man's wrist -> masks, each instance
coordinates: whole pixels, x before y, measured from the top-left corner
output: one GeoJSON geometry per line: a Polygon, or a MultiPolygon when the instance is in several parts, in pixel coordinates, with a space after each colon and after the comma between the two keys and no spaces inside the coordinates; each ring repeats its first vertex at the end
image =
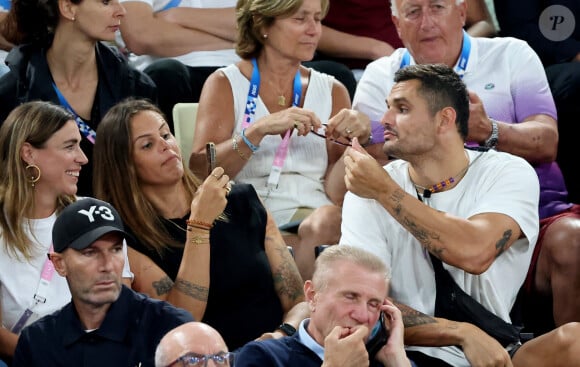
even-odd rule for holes
{"type": "Polygon", "coordinates": [[[498,142],[498,138],[499,130],[498,123],[495,119],[489,118],[491,125],[491,132],[489,137],[485,140],[484,145],[486,147],[491,148],[495,148],[498,142]]]}
{"type": "Polygon", "coordinates": [[[288,323],[282,323],[276,330],[282,331],[285,335],[290,336],[294,335],[296,332],[296,328],[292,325],[288,323]]]}

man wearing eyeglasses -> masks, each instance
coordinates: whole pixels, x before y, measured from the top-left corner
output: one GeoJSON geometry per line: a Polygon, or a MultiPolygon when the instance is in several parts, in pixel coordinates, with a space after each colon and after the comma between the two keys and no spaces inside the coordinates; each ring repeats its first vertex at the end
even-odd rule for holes
{"type": "Polygon", "coordinates": [[[179,367],[196,366],[201,367],[212,366],[225,366],[232,367],[234,362],[234,357],[233,353],[228,352],[228,348],[219,332],[207,324],[200,322],[190,322],[177,327],[169,332],[163,337],[158,346],[155,353],[155,367],[179,367]]]}
{"type": "MultiPolygon", "coordinates": [[[[466,140],[471,145],[477,144],[522,157],[533,166],[540,181],[540,198],[538,208],[540,219],[540,232],[521,295],[522,304],[535,304],[522,309],[522,318],[527,330],[539,335],[572,321],[580,322],[580,204],[569,199],[567,186],[556,159],[559,145],[562,141],[562,121],[556,121],[563,111],[557,113],[551,90],[540,58],[526,42],[509,37],[482,38],[469,36],[463,29],[467,14],[467,5],[465,0],[391,0],[391,6],[394,23],[405,47],[397,49],[392,55],[378,59],[368,65],[357,87],[353,102],[353,108],[368,115],[371,121],[380,121],[387,108],[386,98],[394,85],[394,72],[409,65],[442,63],[453,68],[462,78],[470,93],[470,115],[466,140]]],[[[536,33],[543,25],[540,21],[529,28],[520,25],[519,30],[527,34],[536,33]]],[[[552,55],[564,50],[566,41],[561,40],[551,47],[552,55]]],[[[540,9],[539,1],[525,3],[526,10],[533,12],[540,9]]],[[[571,10],[567,9],[567,25],[573,26],[574,21],[571,10]]],[[[516,1],[515,8],[524,8],[524,2],[516,1]]],[[[515,19],[522,19],[523,14],[509,14],[515,19]]],[[[571,91],[571,80],[564,82],[571,91]]],[[[553,17],[563,21],[556,11],[553,17]]],[[[572,92],[562,93],[573,97],[572,92]]]]}
{"type": "Polygon", "coordinates": [[[114,367],[153,366],[155,348],[163,336],[170,330],[186,322],[193,321],[193,317],[186,311],[176,308],[165,302],[151,299],[122,285],[121,276],[124,263],[123,242],[130,237],[124,230],[119,214],[109,203],[92,198],[85,198],[67,206],[56,219],[52,232],[54,251],[49,256],[58,275],[66,277],[73,300],[54,314],[46,316],[24,328],[18,341],[13,361],[13,367],[24,366],[85,366],[114,367]]]}

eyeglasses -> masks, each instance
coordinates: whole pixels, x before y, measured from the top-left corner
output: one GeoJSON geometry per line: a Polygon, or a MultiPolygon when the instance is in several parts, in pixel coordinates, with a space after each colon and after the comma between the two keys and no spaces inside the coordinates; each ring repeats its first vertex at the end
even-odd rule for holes
{"type": "Polygon", "coordinates": [[[208,366],[208,361],[211,360],[218,366],[227,366],[232,367],[234,364],[234,354],[229,352],[221,352],[214,354],[205,354],[205,355],[189,352],[178,358],[167,366],[168,367],[179,366],[184,367],[191,366],[200,367],[204,367],[208,366]]]}
{"type": "Polygon", "coordinates": [[[321,137],[325,139],[328,139],[333,143],[344,146],[352,146],[351,141],[351,139],[349,138],[342,137],[337,139],[331,136],[330,137],[326,136],[326,132],[327,124],[322,124],[322,127],[317,130],[312,129],[311,132],[312,133],[317,136],[321,137]]]}

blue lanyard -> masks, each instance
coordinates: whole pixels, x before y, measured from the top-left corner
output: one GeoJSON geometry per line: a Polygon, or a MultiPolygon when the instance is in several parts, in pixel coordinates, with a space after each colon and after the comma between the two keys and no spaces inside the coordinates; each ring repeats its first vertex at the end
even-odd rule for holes
{"type": "Polygon", "coordinates": [[[182,0],[170,0],[163,8],[159,10],[159,12],[162,11],[177,7],[180,5],[181,1],[182,0]]]}
{"type": "Polygon", "coordinates": [[[75,118],[75,122],[76,122],[82,135],[93,144],[95,143],[96,133],[93,129],[80,118],[76,113],[62,94],[54,82],[52,84],[55,91],[59,99],[61,106],[65,107],[68,110],[73,114],[75,118]]]}
{"type": "MultiPolygon", "coordinates": [[[[276,151],[270,174],[267,183],[267,187],[270,189],[277,188],[280,177],[289,149],[289,142],[293,129],[286,130],[286,132],[281,142],[276,151]]],[[[252,59],[253,70],[249,88],[244,119],[241,126],[245,129],[253,122],[255,117],[256,101],[259,93],[260,77],[259,71],[256,59],[252,59]]],[[[292,106],[299,106],[302,91],[301,78],[300,73],[300,69],[299,67],[294,78],[293,91],[293,97],[292,106]]]]}
{"type": "MultiPolygon", "coordinates": [[[[250,87],[248,93],[244,117],[242,124],[242,128],[246,128],[253,122],[255,117],[256,103],[259,94],[260,78],[260,74],[256,59],[252,59],[253,70],[250,82],[250,87]]],[[[302,92],[302,88],[300,76],[300,70],[297,70],[294,80],[293,89],[293,106],[298,106],[299,104],[302,92]]]]}
{"type": "MultiPolygon", "coordinates": [[[[456,73],[462,78],[465,73],[467,66],[470,54],[471,46],[471,39],[469,35],[463,29],[463,42],[462,49],[459,61],[456,67],[456,73]]],[[[410,53],[406,49],[401,60],[400,69],[402,69],[410,64],[410,53]]]]}

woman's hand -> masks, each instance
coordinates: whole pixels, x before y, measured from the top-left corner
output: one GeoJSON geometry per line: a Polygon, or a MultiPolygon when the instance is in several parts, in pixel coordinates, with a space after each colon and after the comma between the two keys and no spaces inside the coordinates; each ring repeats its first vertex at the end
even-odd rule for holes
{"type": "Polygon", "coordinates": [[[338,139],[342,137],[350,140],[356,137],[361,145],[365,145],[370,141],[371,128],[370,119],[364,113],[350,109],[345,108],[341,110],[328,121],[327,128],[327,136],[331,136],[335,139],[338,139]]]}
{"type": "Polygon", "coordinates": [[[291,129],[297,129],[299,135],[307,135],[310,131],[319,129],[322,125],[322,124],[318,117],[311,111],[297,107],[290,107],[290,108],[265,116],[257,121],[256,120],[255,129],[264,135],[273,135],[282,134],[291,129]]]}
{"type": "Polygon", "coordinates": [[[225,174],[223,168],[217,166],[212,172],[198,188],[194,195],[191,205],[191,211],[190,218],[199,221],[210,224],[214,222],[217,217],[222,213],[226,206],[227,202],[227,195],[231,189],[229,176],[225,174]]]}

